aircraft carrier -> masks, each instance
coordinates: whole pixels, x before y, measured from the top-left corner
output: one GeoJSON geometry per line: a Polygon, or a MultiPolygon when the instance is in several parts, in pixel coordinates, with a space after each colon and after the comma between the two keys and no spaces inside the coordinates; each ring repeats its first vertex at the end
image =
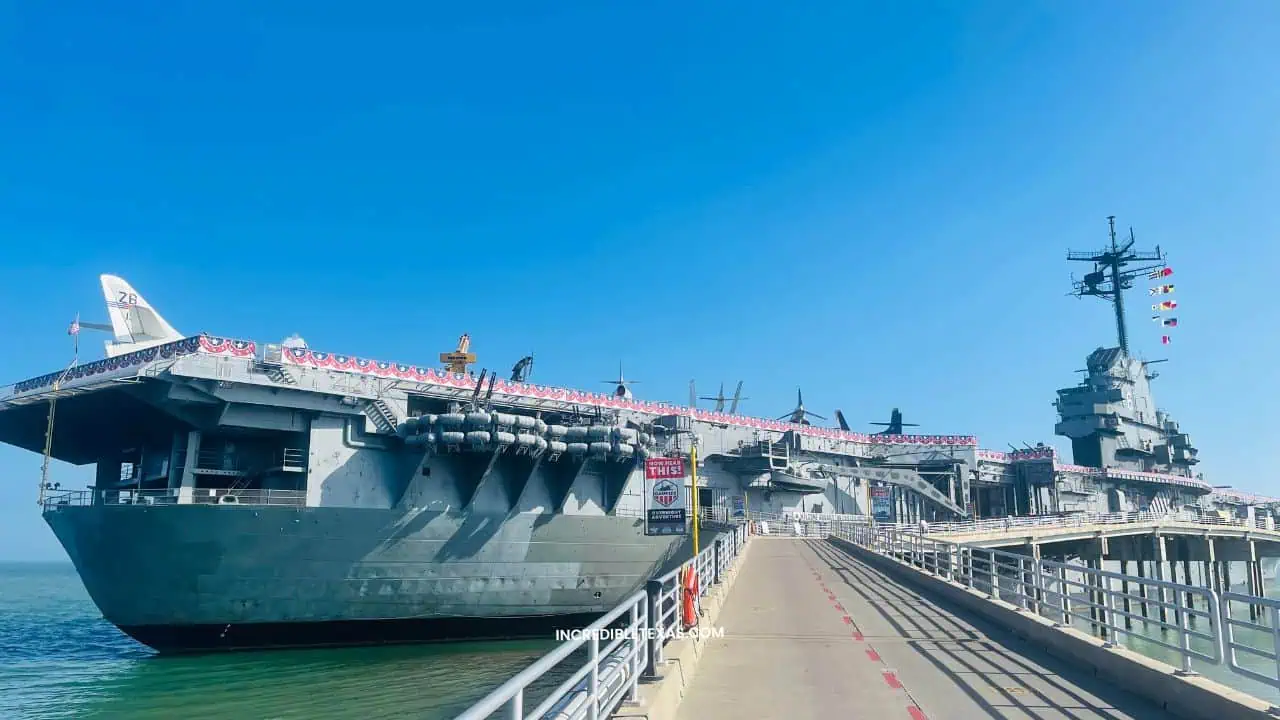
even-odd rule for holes
{"type": "Polygon", "coordinates": [[[85,490],[66,490],[46,476],[39,481],[42,512],[107,620],[161,653],[508,636],[579,623],[616,605],[657,572],[689,556],[688,538],[644,534],[643,459],[652,455],[699,456],[699,501],[725,523],[753,514],[824,513],[871,515],[882,521],[909,522],[1094,511],[1215,512],[1271,525],[1280,500],[1213,488],[1194,472],[1197,450],[1169,415],[1157,409],[1151,392],[1152,366],[1128,351],[1122,302],[1137,257],[1113,241],[1111,248],[1071,259],[1093,261],[1095,270],[1076,286],[1079,294],[1101,296],[1117,305],[1120,345],[1091,352],[1084,381],[1058,392],[1058,434],[1072,439],[1074,463],[1064,463],[1049,445],[990,451],[968,434],[912,435],[896,409],[881,432],[858,432],[836,410],[837,427],[817,426],[797,390],[797,408],[776,420],[747,416],[720,390],[713,407],[684,406],[635,398],[621,373],[604,393],[531,383],[532,356],[500,376],[480,370],[466,336],[435,365],[411,365],[314,350],[297,336],[276,344],[176,332],[124,279],[101,276],[111,325],[75,324],[73,331],[97,328],[114,334],[104,357],[0,388],[0,441],[64,462],[97,467],[93,484],[85,490]]]}

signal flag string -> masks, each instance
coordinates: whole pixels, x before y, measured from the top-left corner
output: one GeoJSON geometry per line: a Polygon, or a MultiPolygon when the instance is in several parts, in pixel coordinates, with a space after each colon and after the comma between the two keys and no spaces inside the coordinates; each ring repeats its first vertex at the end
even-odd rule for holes
{"type": "MultiPolygon", "coordinates": [[[[1157,313],[1176,309],[1178,303],[1174,300],[1165,300],[1152,305],[1152,310],[1158,314],[1152,315],[1152,320],[1157,323],[1163,328],[1172,328],[1178,326],[1178,319],[1174,317],[1165,318],[1157,313]]],[[[1149,289],[1149,296],[1167,295],[1174,292],[1175,288],[1174,284],[1160,284],[1149,289]]],[[[1148,274],[1148,280],[1160,280],[1167,278],[1173,274],[1173,269],[1168,266],[1154,270],[1148,274]]],[[[1164,333],[1161,337],[1161,343],[1168,346],[1171,342],[1171,335],[1164,333]]]]}

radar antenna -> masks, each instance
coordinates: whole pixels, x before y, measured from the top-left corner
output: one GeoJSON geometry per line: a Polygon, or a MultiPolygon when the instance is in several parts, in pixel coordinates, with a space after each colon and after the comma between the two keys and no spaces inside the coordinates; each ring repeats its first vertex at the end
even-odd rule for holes
{"type": "Polygon", "coordinates": [[[1108,216],[1110,239],[1110,246],[1101,250],[1080,252],[1068,251],[1067,259],[1071,261],[1092,262],[1095,268],[1080,281],[1073,280],[1073,295],[1078,297],[1093,296],[1102,298],[1110,302],[1114,307],[1119,346],[1124,355],[1129,355],[1128,341],[1122,291],[1132,288],[1132,280],[1141,275],[1162,271],[1166,268],[1165,257],[1157,244],[1154,252],[1141,252],[1133,250],[1135,242],[1132,227],[1129,239],[1121,243],[1117,241],[1114,220],[1116,216],[1108,216]],[[1132,263],[1152,263],[1139,268],[1127,269],[1132,263]]]}

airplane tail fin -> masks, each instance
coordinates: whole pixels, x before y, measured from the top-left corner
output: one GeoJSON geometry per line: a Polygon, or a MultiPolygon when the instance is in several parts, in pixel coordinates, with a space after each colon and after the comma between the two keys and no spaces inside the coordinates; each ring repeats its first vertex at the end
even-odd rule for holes
{"type": "Polygon", "coordinates": [[[132,286],[120,277],[105,274],[100,277],[115,340],[107,343],[107,356],[112,357],[152,346],[176,341],[183,338],[132,286]]]}

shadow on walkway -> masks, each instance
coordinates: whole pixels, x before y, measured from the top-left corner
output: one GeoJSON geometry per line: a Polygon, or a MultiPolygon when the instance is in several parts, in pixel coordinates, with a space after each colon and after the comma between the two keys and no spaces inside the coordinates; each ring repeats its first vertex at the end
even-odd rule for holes
{"type": "MultiPolygon", "coordinates": [[[[868,642],[879,649],[881,655],[903,665],[903,681],[912,694],[935,694],[942,703],[944,692],[929,693],[930,688],[913,687],[907,667],[914,659],[894,652],[894,646],[906,648],[933,667],[990,717],[1067,718],[1161,718],[1169,716],[1153,704],[1022,641],[1011,632],[959,608],[940,603],[900,583],[825,540],[807,540],[802,543],[830,573],[861,600],[848,610],[868,642]]],[[[945,717],[974,717],[972,713],[945,717]]],[[[922,702],[922,706],[939,704],[922,702]]]]}

